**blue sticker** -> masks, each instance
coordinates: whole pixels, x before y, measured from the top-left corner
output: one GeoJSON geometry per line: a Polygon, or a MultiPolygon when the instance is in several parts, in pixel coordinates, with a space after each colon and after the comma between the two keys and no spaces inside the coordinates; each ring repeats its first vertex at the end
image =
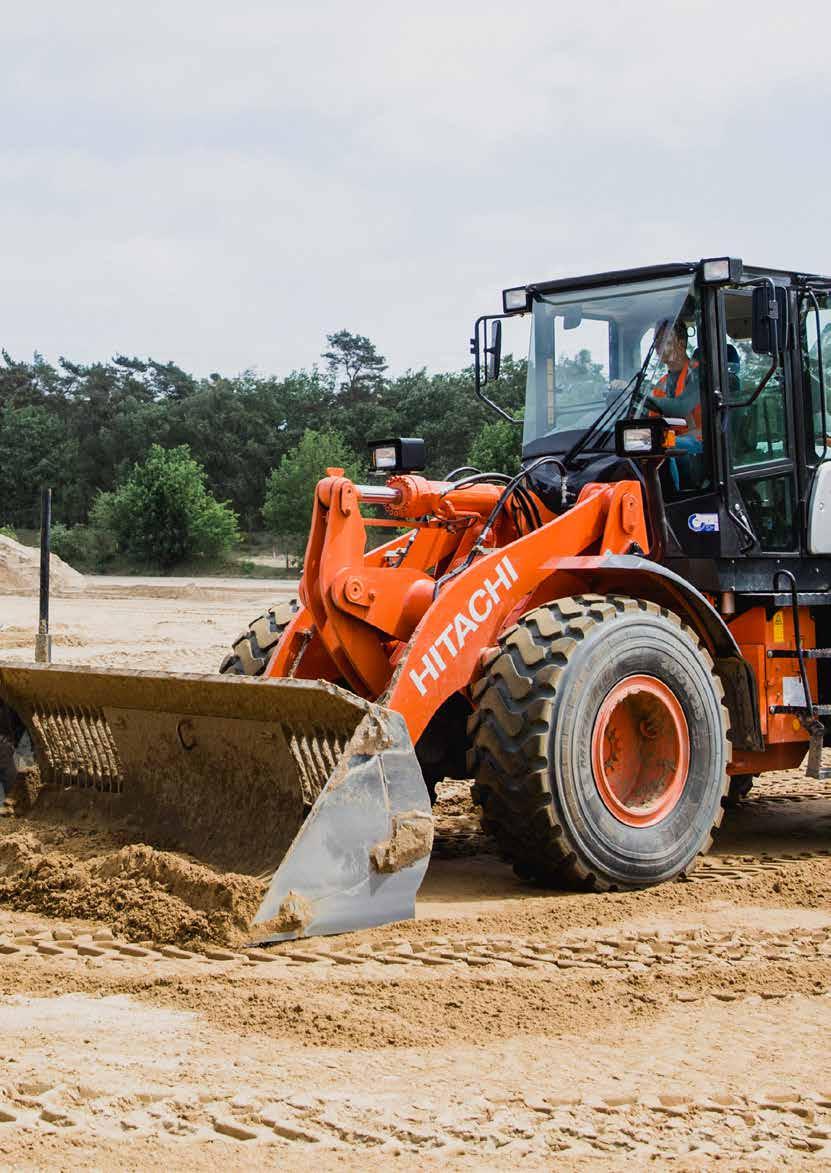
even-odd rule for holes
{"type": "Polygon", "coordinates": [[[717,513],[697,513],[689,516],[688,521],[688,526],[691,531],[695,533],[706,533],[719,532],[719,518],[717,513]]]}

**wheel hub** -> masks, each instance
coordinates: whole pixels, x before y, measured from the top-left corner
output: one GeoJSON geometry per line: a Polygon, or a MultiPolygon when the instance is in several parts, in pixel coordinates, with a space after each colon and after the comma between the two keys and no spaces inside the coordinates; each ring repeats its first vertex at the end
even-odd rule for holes
{"type": "Polygon", "coordinates": [[[591,743],[592,768],[598,792],[605,805],[618,820],[632,827],[651,826],[665,818],[675,806],[684,790],[689,770],[689,731],[681,705],[674,693],[665,683],[652,676],[638,674],[619,681],[606,696],[595,719],[591,743]]]}

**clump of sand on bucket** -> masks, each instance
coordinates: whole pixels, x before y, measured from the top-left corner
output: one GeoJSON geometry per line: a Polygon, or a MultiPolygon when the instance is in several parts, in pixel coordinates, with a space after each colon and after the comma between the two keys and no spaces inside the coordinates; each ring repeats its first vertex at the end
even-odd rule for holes
{"type": "MultiPolygon", "coordinates": [[[[40,570],[40,550],[26,546],[7,536],[0,534],[0,594],[33,594],[38,591],[40,570]]],[[[50,589],[55,595],[76,594],[86,589],[84,576],[75,570],[53,553],[50,558],[50,589]]]]}

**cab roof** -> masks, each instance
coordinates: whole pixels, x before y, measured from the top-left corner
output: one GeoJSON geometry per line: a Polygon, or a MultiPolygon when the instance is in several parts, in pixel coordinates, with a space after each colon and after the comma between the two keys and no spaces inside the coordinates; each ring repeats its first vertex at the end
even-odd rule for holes
{"type": "MultiPolygon", "coordinates": [[[[547,293],[576,288],[589,288],[609,284],[616,284],[654,279],[678,277],[698,272],[703,264],[702,260],[695,262],[677,262],[597,273],[528,284],[526,288],[529,294],[547,293]]],[[[793,284],[802,284],[806,282],[831,283],[831,277],[797,271],[745,265],[739,262],[745,276],[769,276],[793,284]]]]}

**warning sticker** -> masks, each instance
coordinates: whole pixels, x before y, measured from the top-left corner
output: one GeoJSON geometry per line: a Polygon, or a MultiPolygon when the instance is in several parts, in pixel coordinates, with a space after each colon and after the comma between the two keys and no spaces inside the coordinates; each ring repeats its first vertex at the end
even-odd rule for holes
{"type": "Polygon", "coordinates": [[[782,678],[783,692],[783,704],[789,706],[804,707],[806,703],[804,691],[800,676],[787,676],[782,678]]]}
{"type": "Polygon", "coordinates": [[[774,613],[772,622],[773,626],[773,638],[775,643],[783,643],[785,639],[785,634],[784,617],[781,610],[774,613]]]}

